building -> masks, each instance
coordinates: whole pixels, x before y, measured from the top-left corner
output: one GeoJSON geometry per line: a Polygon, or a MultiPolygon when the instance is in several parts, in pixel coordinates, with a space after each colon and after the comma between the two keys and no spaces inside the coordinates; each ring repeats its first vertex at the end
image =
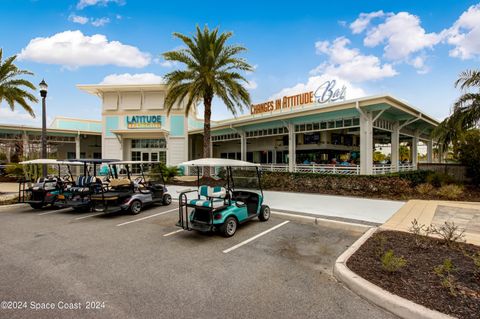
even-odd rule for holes
{"type": "MultiPolygon", "coordinates": [[[[436,120],[405,102],[389,95],[380,95],[348,100],[346,87],[336,89],[334,80],[327,82],[316,90],[252,105],[250,114],[227,120],[212,122],[212,156],[238,159],[261,163],[266,170],[355,174],[373,174],[416,169],[419,145],[425,145],[427,152],[427,162],[433,162],[434,142],[429,135],[438,124],[436,120]],[[372,156],[377,146],[387,146],[391,148],[390,161],[382,163],[375,163],[372,156]],[[400,160],[401,145],[409,148],[410,160],[400,160]]],[[[167,87],[162,84],[146,85],[78,85],[79,89],[98,96],[102,102],[102,157],[107,158],[119,158],[125,160],[160,160],[169,165],[176,165],[186,160],[200,158],[203,154],[203,121],[197,117],[194,107],[186,116],[183,105],[175,105],[168,115],[164,103],[167,87]]]]}
{"type": "MultiPolygon", "coordinates": [[[[76,119],[61,117],[56,117],[47,129],[47,153],[51,156],[62,159],[85,158],[101,158],[101,122],[92,120],[76,119]]],[[[5,157],[5,161],[9,162],[16,157],[17,159],[30,159],[39,158],[41,153],[41,128],[32,126],[20,125],[12,125],[0,124],[0,152],[5,157]]]]}

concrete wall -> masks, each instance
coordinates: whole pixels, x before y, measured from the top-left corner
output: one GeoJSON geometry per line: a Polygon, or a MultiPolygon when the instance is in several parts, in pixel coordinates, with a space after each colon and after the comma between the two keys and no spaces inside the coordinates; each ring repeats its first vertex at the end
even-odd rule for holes
{"type": "Polygon", "coordinates": [[[457,182],[470,182],[470,178],[468,177],[467,170],[466,166],[459,164],[437,163],[418,163],[418,169],[423,170],[427,170],[432,171],[438,173],[446,174],[452,177],[453,180],[457,182]]]}

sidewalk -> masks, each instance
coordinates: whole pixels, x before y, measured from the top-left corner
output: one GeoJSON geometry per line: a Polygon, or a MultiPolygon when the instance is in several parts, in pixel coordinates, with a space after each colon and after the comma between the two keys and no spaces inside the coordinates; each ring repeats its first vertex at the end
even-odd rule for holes
{"type": "Polygon", "coordinates": [[[384,229],[406,231],[410,228],[412,220],[416,219],[420,225],[441,225],[446,221],[453,222],[461,228],[465,230],[465,240],[469,243],[480,245],[480,203],[471,202],[467,202],[415,200],[410,200],[380,228],[384,229]]]}
{"type": "Polygon", "coordinates": [[[0,182],[0,201],[5,201],[10,200],[18,196],[18,183],[14,183],[0,182]]]}
{"type": "MultiPolygon", "coordinates": [[[[405,202],[397,201],[369,199],[351,197],[327,195],[288,192],[264,191],[265,202],[273,210],[278,210],[304,213],[321,216],[342,218],[383,224],[386,221],[405,204],[405,202]]],[[[190,188],[186,186],[166,185],[173,198],[178,198],[178,190],[190,188]]],[[[193,198],[194,194],[190,194],[189,198],[193,198]]]]}

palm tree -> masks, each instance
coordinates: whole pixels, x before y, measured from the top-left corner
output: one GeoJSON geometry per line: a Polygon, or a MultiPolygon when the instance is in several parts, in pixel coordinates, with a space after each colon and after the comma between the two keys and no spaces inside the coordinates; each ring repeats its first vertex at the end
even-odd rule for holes
{"type": "MultiPolygon", "coordinates": [[[[185,110],[187,116],[193,106],[196,106],[198,101],[203,101],[204,109],[204,123],[203,156],[211,158],[210,139],[212,97],[216,96],[220,98],[228,109],[236,116],[238,107],[242,111],[244,106],[250,106],[250,95],[244,85],[248,82],[239,72],[250,72],[254,69],[242,58],[237,56],[247,49],[238,45],[226,45],[227,40],[234,34],[230,32],[219,33],[217,28],[210,30],[206,25],[202,30],[197,25],[195,34],[191,37],[178,33],[172,35],[181,40],[186,47],[162,54],[165,60],[179,62],[184,65],[184,68],[173,71],[165,75],[168,91],[165,101],[165,105],[169,113],[174,104],[186,101],[185,110]]],[[[210,175],[207,168],[204,172],[204,176],[210,175]]]]}
{"type": "Polygon", "coordinates": [[[25,89],[28,88],[36,91],[36,87],[30,82],[24,79],[18,78],[18,76],[25,75],[33,75],[33,73],[18,68],[13,64],[16,58],[16,55],[10,57],[2,61],[3,52],[0,47],[0,103],[5,100],[13,112],[16,103],[18,104],[33,117],[35,117],[34,111],[28,102],[37,103],[38,101],[36,97],[25,89]]]}
{"type": "Polygon", "coordinates": [[[473,88],[477,88],[476,92],[466,92],[460,96],[454,104],[452,110],[452,114],[448,117],[438,126],[434,132],[434,136],[438,138],[439,142],[446,147],[451,144],[455,147],[462,138],[464,132],[469,129],[478,127],[480,120],[480,70],[466,70],[461,73],[455,83],[455,87],[458,87],[463,90],[467,90],[473,88]]]}

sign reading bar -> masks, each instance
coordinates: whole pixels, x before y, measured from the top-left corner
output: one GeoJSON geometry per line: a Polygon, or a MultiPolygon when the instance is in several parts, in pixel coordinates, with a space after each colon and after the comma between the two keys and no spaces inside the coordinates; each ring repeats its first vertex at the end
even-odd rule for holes
{"type": "Polygon", "coordinates": [[[162,124],[162,119],[160,115],[137,115],[133,116],[126,116],[126,118],[127,128],[131,129],[142,128],[161,128],[162,124]]]}
{"type": "Polygon", "coordinates": [[[314,91],[306,92],[290,96],[285,96],[281,98],[253,105],[251,105],[251,114],[257,114],[277,110],[311,104],[315,102],[322,104],[335,101],[344,100],[346,96],[346,86],[344,85],[340,88],[336,88],[336,80],[331,80],[325,82],[314,91]]]}

